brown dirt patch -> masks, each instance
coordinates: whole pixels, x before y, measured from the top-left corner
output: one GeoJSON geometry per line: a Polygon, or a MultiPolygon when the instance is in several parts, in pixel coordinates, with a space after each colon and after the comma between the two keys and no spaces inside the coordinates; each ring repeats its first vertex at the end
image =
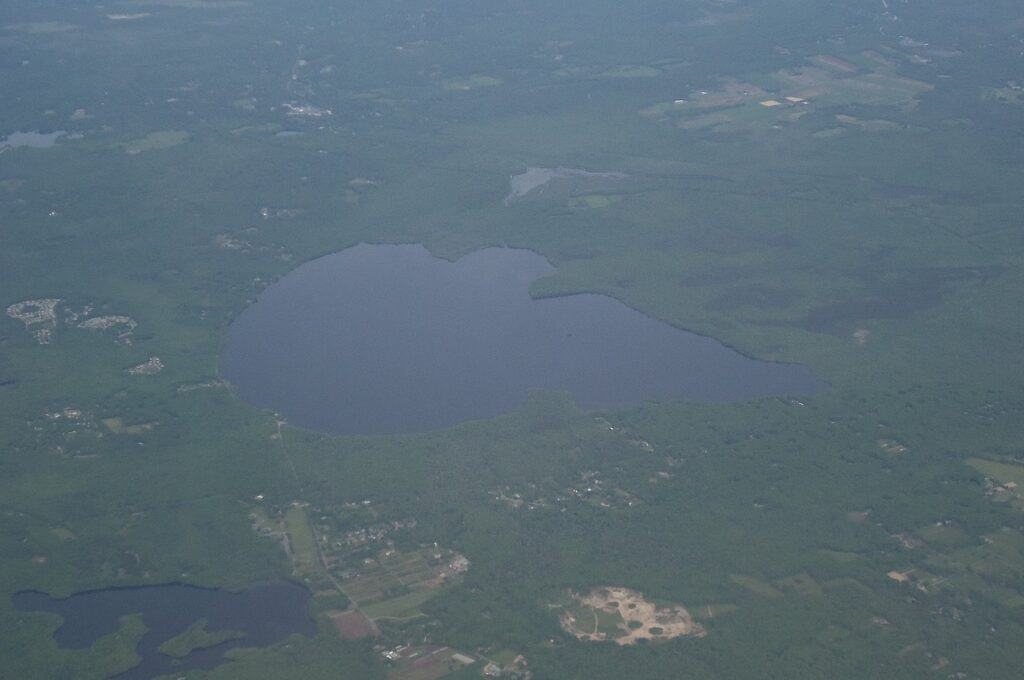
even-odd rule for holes
{"type": "Polygon", "coordinates": [[[620,645],[634,645],[641,641],[662,641],[684,636],[705,636],[706,631],[683,606],[674,604],[657,605],[649,601],[638,591],[619,587],[596,588],[586,594],[571,593],[575,606],[564,611],[560,621],[564,630],[580,639],[596,641],[611,640],[620,645]],[[611,623],[612,627],[598,625],[599,618],[611,623]]]}

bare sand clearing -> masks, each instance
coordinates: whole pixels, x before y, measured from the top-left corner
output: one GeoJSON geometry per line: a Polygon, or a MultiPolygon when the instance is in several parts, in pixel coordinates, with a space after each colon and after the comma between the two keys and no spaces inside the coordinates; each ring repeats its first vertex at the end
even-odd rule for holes
{"type": "Polygon", "coordinates": [[[641,592],[621,587],[595,588],[586,594],[571,593],[572,605],[564,610],[560,618],[562,628],[579,639],[595,641],[611,640],[620,645],[633,645],[642,640],[653,641],[662,641],[684,636],[702,637],[708,633],[683,606],[672,604],[660,606],[645,599],[641,592]]]}

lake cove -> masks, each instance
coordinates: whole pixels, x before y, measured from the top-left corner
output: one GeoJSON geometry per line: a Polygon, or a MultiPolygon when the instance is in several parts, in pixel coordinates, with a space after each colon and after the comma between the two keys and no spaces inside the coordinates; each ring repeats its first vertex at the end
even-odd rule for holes
{"type": "Polygon", "coordinates": [[[60,647],[81,649],[118,630],[122,617],[140,613],[146,630],[135,650],[141,659],[137,666],[115,677],[127,680],[145,679],[195,669],[210,669],[226,661],[225,652],[236,647],[265,647],[294,634],[313,635],[317,629],[307,610],[309,592],[301,586],[283,581],[255,584],[239,592],[175,584],[85,591],[60,599],[35,591],[22,591],[13,596],[13,604],[19,610],[55,613],[62,617],[62,623],[52,636],[60,647]]]}
{"type": "Polygon", "coordinates": [[[446,427],[468,420],[490,418],[514,409],[534,389],[568,391],[585,410],[614,409],[653,400],[692,399],[706,401],[742,400],[773,395],[808,395],[826,387],[804,366],[752,360],[709,338],[686,332],[646,316],[607,296],[588,294],[534,300],[528,293],[532,280],[555,271],[545,258],[532,251],[489,247],[452,262],[434,257],[421,245],[360,245],[304,264],[267,289],[231,326],[222,356],[221,371],[247,402],[280,413],[291,423],[319,431],[343,434],[413,433],[446,427]]]}

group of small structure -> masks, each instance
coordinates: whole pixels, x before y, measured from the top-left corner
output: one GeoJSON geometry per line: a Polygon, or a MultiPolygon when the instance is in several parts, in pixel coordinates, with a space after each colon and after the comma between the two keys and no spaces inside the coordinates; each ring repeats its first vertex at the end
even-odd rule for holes
{"type": "MultiPolygon", "coordinates": [[[[26,300],[9,305],[6,309],[7,316],[22,323],[40,345],[47,345],[52,343],[59,326],[100,332],[115,329],[115,342],[127,346],[133,345],[133,334],[139,323],[129,316],[118,314],[93,316],[94,308],[91,304],[77,310],[61,305],[62,298],[39,298],[26,300]]],[[[148,360],[125,370],[132,375],[152,375],[160,372],[164,367],[163,361],[158,357],[152,355],[148,360]]]]}

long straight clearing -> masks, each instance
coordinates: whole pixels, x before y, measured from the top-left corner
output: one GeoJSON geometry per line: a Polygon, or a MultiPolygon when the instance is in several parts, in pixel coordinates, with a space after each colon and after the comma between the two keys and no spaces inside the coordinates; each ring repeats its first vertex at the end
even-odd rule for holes
{"type": "Polygon", "coordinates": [[[286,511],[285,520],[294,564],[297,570],[306,570],[314,568],[317,563],[317,552],[314,534],[303,506],[293,505],[286,511]]]}

